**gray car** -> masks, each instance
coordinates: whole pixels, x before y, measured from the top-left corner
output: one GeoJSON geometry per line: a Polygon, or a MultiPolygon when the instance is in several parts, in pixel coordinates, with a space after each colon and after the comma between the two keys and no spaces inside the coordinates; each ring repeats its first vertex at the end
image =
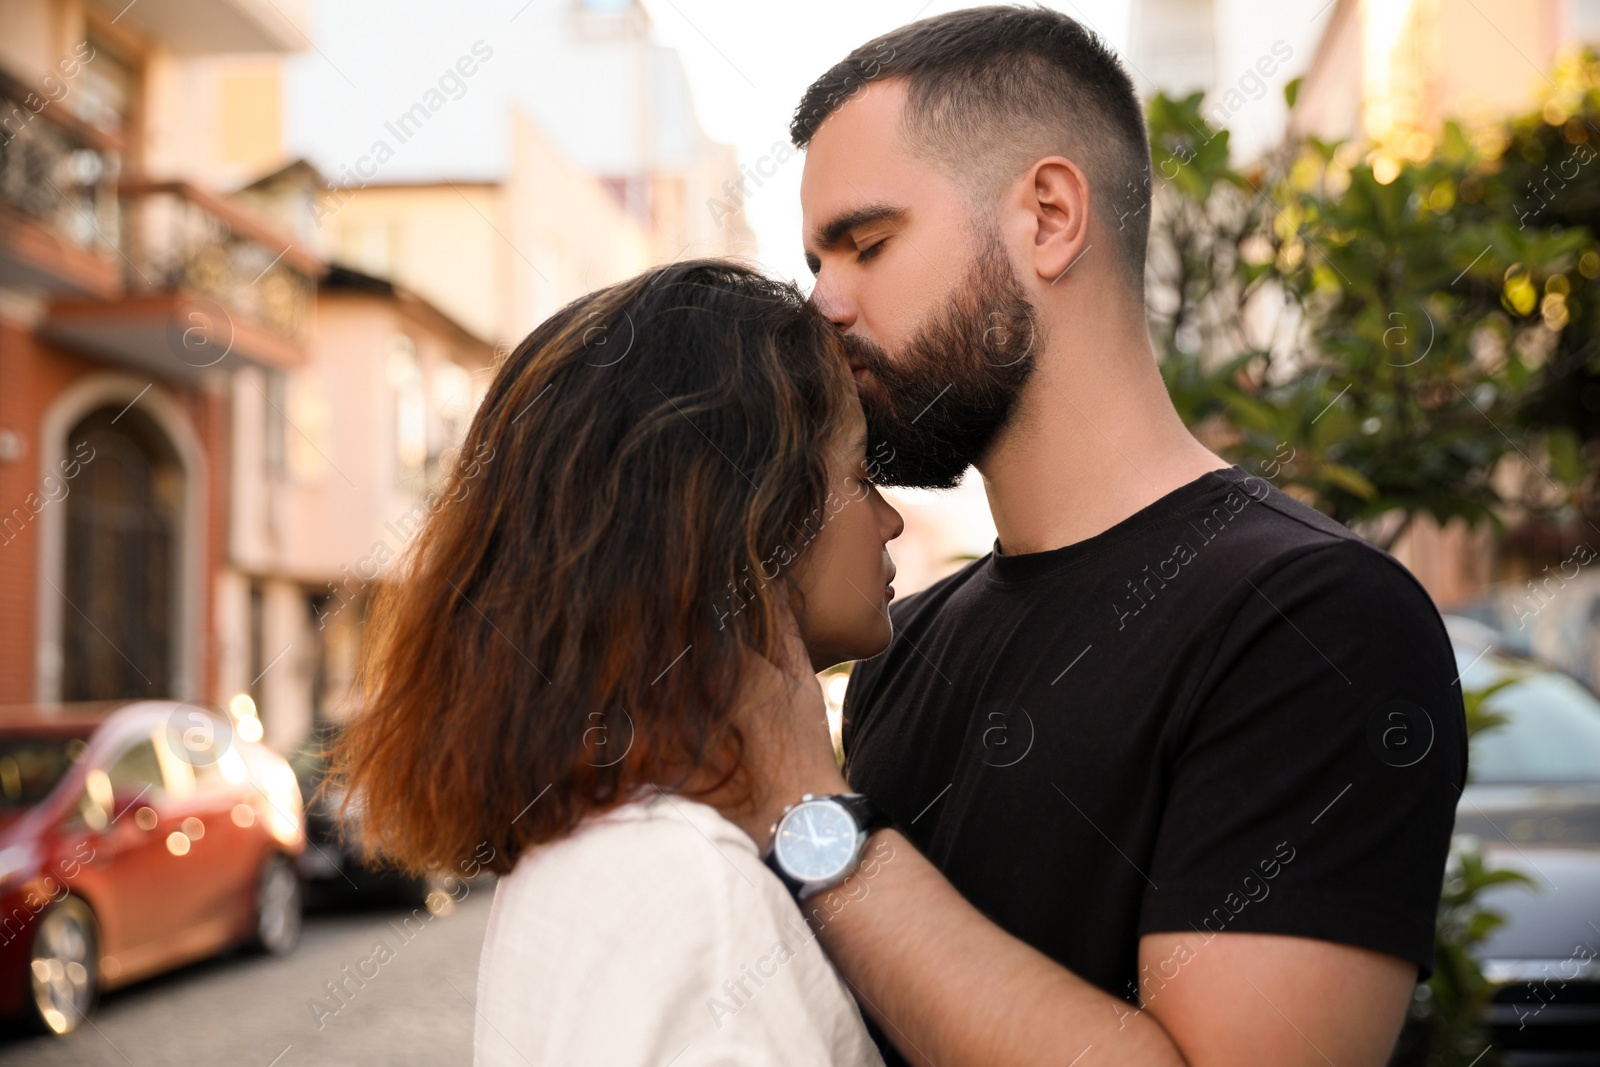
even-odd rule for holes
{"type": "Polygon", "coordinates": [[[1600,808],[1600,699],[1570,676],[1503,652],[1494,630],[1466,620],[1448,619],[1464,691],[1482,690],[1502,680],[1509,683],[1486,700],[1485,707],[1506,716],[1505,724],[1477,735],[1470,751],[1471,775],[1457,809],[1456,833],[1478,839],[1488,864],[1525,873],[1534,885],[1505,884],[1487,889],[1482,901],[1507,919],[1483,944],[1479,957],[1485,976],[1500,986],[1490,1007],[1489,1036],[1511,1065],[1600,1065],[1600,808]]]}

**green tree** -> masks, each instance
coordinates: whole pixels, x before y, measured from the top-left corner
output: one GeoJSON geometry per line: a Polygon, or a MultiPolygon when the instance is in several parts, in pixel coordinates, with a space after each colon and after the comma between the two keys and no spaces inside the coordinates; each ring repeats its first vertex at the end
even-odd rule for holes
{"type": "Polygon", "coordinates": [[[1410,162],[1352,144],[1315,141],[1283,147],[1249,169],[1236,169],[1227,157],[1227,134],[1205,121],[1198,94],[1181,101],[1159,96],[1149,106],[1155,188],[1151,248],[1151,323],[1165,378],[1182,415],[1228,457],[1389,547],[1417,515],[1499,524],[1507,513],[1558,516],[1575,505],[1583,472],[1572,422],[1530,418],[1556,352],[1582,349],[1577,338],[1564,340],[1576,313],[1593,314],[1600,253],[1588,226],[1526,219],[1498,205],[1513,201],[1507,182],[1523,179],[1504,159],[1511,134],[1472,138],[1449,124],[1429,158],[1410,162]]]}

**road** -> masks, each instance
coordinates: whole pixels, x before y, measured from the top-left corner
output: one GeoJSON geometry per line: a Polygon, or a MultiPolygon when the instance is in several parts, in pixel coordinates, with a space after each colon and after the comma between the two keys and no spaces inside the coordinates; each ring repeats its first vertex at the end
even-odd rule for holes
{"type": "Polygon", "coordinates": [[[95,1067],[293,1067],[410,1064],[446,1065],[471,1063],[476,970],[493,893],[493,882],[472,884],[459,904],[436,916],[402,907],[308,915],[300,945],[281,959],[234,953],[107,995],[91,1026],[65,1038],[0,1039],[0,1065],[95,1067]],[[337,998],[327,983],[343,984],[337,998]]]}

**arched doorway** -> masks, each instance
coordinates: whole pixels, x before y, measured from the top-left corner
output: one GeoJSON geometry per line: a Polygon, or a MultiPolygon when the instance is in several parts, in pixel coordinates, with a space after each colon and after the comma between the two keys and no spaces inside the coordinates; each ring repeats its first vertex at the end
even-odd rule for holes
{"type": "Polygon", "coordinates": [[[186,488],[184,469],[175,447],[156,421],[134,406],[110,405],[96,408],[76,422],[67,433],[67,452],[77,455],[93,454],[73,482],[65,502],[61,592],[69,605],[62,615],[60,696],[67,700],[175,697],[175,654],[180,638],[180,552],[186,488]]]}

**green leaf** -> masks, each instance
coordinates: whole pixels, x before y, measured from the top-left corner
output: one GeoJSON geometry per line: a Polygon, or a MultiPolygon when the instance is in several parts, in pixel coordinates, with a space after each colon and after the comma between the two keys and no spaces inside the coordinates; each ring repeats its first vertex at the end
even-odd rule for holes
{"type": "Polygon", "coordinates": [[[1378,495],[1378,489],[1372,482],[1355,469],[1336,463],[1323,464],[1319,472],[1330,482],[1361,498],[1370,500],[1378,495]]]}
{"type": "Polygon", "coordinates": [[[1587,473],[1582,455],[1582,444],[1575,432],[1566,426],[1551,430],[1546,439],[1546,446],[1550,459],[1551,472],[1557,480],[1567,485],[1576,485],[1584,479],[1587,473]]]}

